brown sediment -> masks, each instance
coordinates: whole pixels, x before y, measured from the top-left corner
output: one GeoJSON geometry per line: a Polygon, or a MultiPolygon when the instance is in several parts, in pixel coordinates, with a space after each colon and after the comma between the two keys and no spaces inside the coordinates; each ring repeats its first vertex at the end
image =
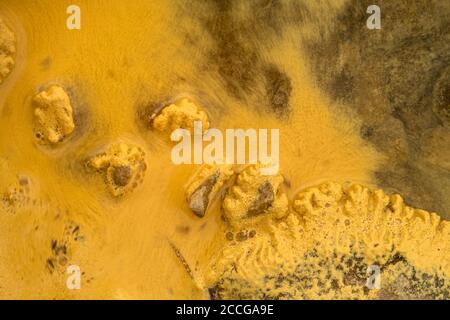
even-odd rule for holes
{"type": "Polygon", "coordinates": [[[122,166],[114,168],[113,176],[113,180],[115,184],[121,187],[126,186],[129,182],[132,176],[131,168],[128,166],[122,166]]]}
{"type": "Polygon", "coordinates": [[[376,4],[385,12],[396,12],[396,14],[385,14],[382,19],[384,27],[379,31],[367,29],[365,25],[367,17],[366,9],[368,4],[362,1],[353,0],[345,3],[341,9],[329,11],[334,19],[318,24],[317,37],[312,37],[305,42],[312,71],[320,86],[340,107],[338,111],[359,117],[361,121],[361,136],[375,147],[387,157],[386,164],[377,173],[378,183],[387,190],[400,193],[413,205],[446,215],[450,206],[450,199],[447,195],[450,190],[450,171],[441,169],[438,164],[424,164],[424,157],[420,150],[424,148],[445,158],[450,156],[448,151],[442,151],[438,145],[433,146],[421,138],[431,131],[443,126],[448,127],[448,94],[449,72],[448,65],[450,48],[448,35],[450,7],[448,3],[440,1],[417,1],[408,4],[400,1],[380,1],[376,4]]]}
{"type": "Polygon", "coordinates": [[[450,66],[444,70],[436,82],[433,91],[433,102],[432,100],[433,111],[439,119],[444,127],[450,128],[450,66]]]}
{"type": "Polygon", "coordinates": [[[291,25],[301,26],[307,19],[309,12],[307,6],[297,1],[281,1],[253,0],[243,3],[236,3],[228,1],[215,1],[207,3],[191,3],[188,11],[192,12],[192,6],[196,8],[194,16],[202,23],[204,28],[213,41],[213,47],[207,52],[208,64],[202,67],[209,70],[212,64],[225,85],[226,89],[230,96],[244,101],[256,97],[255,93],[263,92],[264,104],[258,99],[258,111],[270,113],[281,119],[287,119],[292,108],[289,103],[292,88],[290,76],[279,66],[268,61],[259,53],[262,49],[258,46],[265,43],[270,39],[275,41],[283,35],[284,28],[291,25]],[[203,12],[208,12],[207,16],[203,12]]]}
{"type": "Polygon", "coordinates": [[[270,65],[265,72],[267,97],[272,110],[278,118],[286,118],[289,114],[290,110],[290,106],[289,101],[291,94],[292,90],[292,86],[290,78],[275,65],[270,65]]]}
{"type": "Polygon", "coordinates": [[[275,198],[274,192],[272,184],[268,181],[264,182],[258,189],[258,193],[257,197],[254,201],[250,206],[247,213],[247,216],[250,217],[265,213],[270,207],[273,203],[275,198]]]}

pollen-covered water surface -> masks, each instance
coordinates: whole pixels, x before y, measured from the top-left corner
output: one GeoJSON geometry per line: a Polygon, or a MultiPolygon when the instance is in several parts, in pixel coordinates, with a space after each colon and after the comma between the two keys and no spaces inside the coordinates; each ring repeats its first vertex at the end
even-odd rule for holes
{"type": "MultiPolygon", "coordinates": [[[[0,298],[91,299],[363,298],[449,298],[450,256],[449,193],[450,189],[449,134],[443,98],[449,72],[443,61],[448,54],[439,43],[439,26],[445,18],[433,18],[434,27],[397,32],[398,24],[386,25],[369,45],[363,32],[369,32],[360,16],[366,9],[353,1],[209,1],[76,1],[81,13],[81,30],[66,28],[68,1],[1,0],[0,7],[0,298]],[[279,129],[280,171],[269,177],[260,174],[261,165],[226,165],[176,164],[172,159],[171,131],[177,128],[193,129],[193,121],[202,121],[204,129],[279,129]],[[434,76],[424,77],[437,96],[430,100],[398,101],[391,97],[408,91],[403,80],[394,80],[402,71],[390,75],[391,82],[383,82],[396,57],[388,57],[377,70],[378,49],[392,52],[409,33],[429,34],[434,59],[422,56],[402,57],[434,76]],[[382,288],[368,290],[366,269],[373,264],[381,268],[382,288]],[[82,287],[74,290],[67,284],[69,266],[79,266],[82,287]],[[358,23],[342,31],[359,34],[340,39],[333,26],[358,23]],[[367,62],[368,75],[357,64],[367,62]]],[[[448,16],[449,8],[436,0],[424,11],[418,3],[405,13],[408,19],[418,14],[448,16]]],[[[412,95],[421,95],[422,83],[412,95]]],[[[421,39],[410,45],[422,48],[421,39]]]]}

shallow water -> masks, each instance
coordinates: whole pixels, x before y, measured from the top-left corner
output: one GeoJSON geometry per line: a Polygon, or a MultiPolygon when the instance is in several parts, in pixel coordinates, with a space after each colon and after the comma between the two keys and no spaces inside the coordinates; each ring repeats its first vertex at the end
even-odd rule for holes
{"type": "MultiPolygon", "coordinates": [[[[174,166],[170,158],[171,143],[166,135],[148,129],[145,114],[150,107],[188,96],[207,112],[213,128],[280,128],[280,171],[291,184],[287,192],[290,199],[299,191],[325,181],[354,182],[398,192],[413,206],[436,212],[448,219],[449,154],[440,147],[449,139],[447,124],[427,110],[422,117],[407,109],[397,117],[390,116],[397,102],[389,99],[395,84],[377,82],[386,70],[376,70],[380,75],[367,82],[356,51],[363,45],[363,35],[337,39],[330,27],[349,9],[347,1],[334,1],[327,4],[261,1],[250,3],[211,1],[78,1],[81,11],[81,30],[67,30],[66,1],[16,1],[2,0],[0,15],[15,33],[17,41],[16,67],[0,88],[0,193],[7,194],[14,188],[24,196],[0,209],[0,298],[209,298],[201,284],[204,268],[222,242],[217,235],[224,228],[217,202],[202,220],[191,213],[185,202],[185,186],[198,167],[191,165],[174,166]],[[146,173],[142,183],[131,193],[119,198],[111,197],[101,176],[85,170],[85,162],[112,144],[120,141],[139,146],[145,153],[146,173]],[[74,108],[76,129],[67,141],[55,147],[39,145],[33,135],[32,97],[50,84],[58,84],[67,89],[74,108]],[[69,263],[79,265],[83,273],[82,290],[68,290],[64,265],[49,266],[48,260],[59,254],[52,247],[53,240],[65,244],[69,263]],[[193,271],[195,282],[190,279],[170,243],[176,246],[193,271]],[[339,77],[349,68],[354,85],[347,87],[333,84],[347,83],[339,77]],[[368,125],[376,132],[369,138],[361,134],[368,125]],[[28,179],[27,187],[20,186],[20,176],[28,179]]],[[[448,67],[442,63],[428,67],[437,74],[448,67]]],[[[390,28],[386,26],[383,37],[389,39],[390,28]]],[[[446,60],[436,48],[438,62],[446,60]]],[[[398,93],[406,90],[398,80],[398,93]]],[[[396,58],[387,57],[386,67],[396,58]]],[[[417,14],[419,5],[407,14],[417,14]]],[[[440,9],[431,6],[431,14],[440,9]]]]}

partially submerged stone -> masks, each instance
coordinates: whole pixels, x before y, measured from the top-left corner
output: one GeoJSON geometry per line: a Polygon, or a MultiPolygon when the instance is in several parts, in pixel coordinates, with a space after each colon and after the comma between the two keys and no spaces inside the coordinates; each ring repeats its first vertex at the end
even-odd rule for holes
{"type": "Polygon", "coordinates": [[[186,98],[163,108],[160,113],[154,114],[151,119],[151,124],[154,129],[163,132],[171,132],[180,128],[190,130],[192,133],[194,126],[194,121],[201,121],[203,130],[206,131],[209,127],[209,122],[207,114],[203,111],[194,103],[188,99],[186,98]]]}
{"type": "Polygon", "coordinates": [[[283,217],[286,213],[288,208],[288,200],[286,195],[281,188],[284,180],[283,176],[279,174],[270,176],[261,175],[260,165],[251,165],[246,168],[238,175],[236,184],[231,187],[229,192],[224,199],[223,204],[224,213],[227,220],[233,224],[237,224],[246,220],[269,214],[277,218],[283,217]]]}
{"type": "Polygon", "coordinates": [[[14,66],[15,62],[15,55],[16,51],[15,36],[13,32],[8,28],[0,17],[0,85],[11,72],[14,66]]]}
{"type": "Polygon", "coordinates": [[[113,145],[105,152],[88,161],[88,166],[105,174],[105,182],[111,194],[116,197],[121,196],[135,189],[142,181],[146,170],[145,155],[143,151],[138,147],[124,143],[118,143],[113,145]]]}
{"type": "Polygon", "coordinates": [[[62,142],[73,133],[75,127],[73,115],[73,110],[69,96],[63,88],[57,85],[51,85],[47,90],[42,91],[33,98],[35,125],[34,132],[40,143],[45,144],[56,144],[62,142]]]}
{"type": "Polygon", "coordinates": [[[200,169],[199,173],[195,177],[188,187],[186,193],[187,202],[193,213],[200,217],[204,216],[209,205],[214,199],[220,190],[224,185],[233,175],[233,171],[230,165],[206,165],[200,169]]]}

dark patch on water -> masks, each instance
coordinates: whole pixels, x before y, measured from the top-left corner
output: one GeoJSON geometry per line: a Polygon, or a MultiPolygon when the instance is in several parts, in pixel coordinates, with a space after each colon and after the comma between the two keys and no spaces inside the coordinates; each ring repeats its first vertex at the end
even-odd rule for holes
{"type": "Polygon", "coordinates": [[[206,3],[194,1],[182,9],[185,10],[190,9],[190,12],[195,12],[194,17],[202,23],[202,27],[213,42],[213,46],[206,54],[206,67],[209,72],[216,70],[226,91],[229,95],[237,99],[246,101],[251,98],[266,102],[256,107],[262,112],[270,112],[279,118],[287,118],[290,110],[289,99],[292,89],[291,81],[287,73],[274,63],[265,59],[263,52],[264,46],[271,41],[275,42],[283,37],[286,27],[303,24],[309,14],[305,5],[297,1],[255,0],[246,2],[226,1],[211,1],[206,3]]]}
{"type": "MultiPolygon", "coordinates": [[[[396,190],[405,197],[410,205],[438,212],[449,219],[450,198],[441,190],[450,190],[450,170],[444,170],[436,164],[427,163],[422,151],[425,147],[429,152],[433,152],[434,145],[424,145],[423,136],[432,130],[448,123],[449,107],[446,99],[448,88],[448,76],[444,73],[450,61],[450,37],[447,31],[450,27],[450,4],[437,1],[416,1],[412,4],[401,1],[380,1],[376,4],[381,8],[381,30],[370,30],[366,28],[367,8],[372,2],[354,0],[349,2],[341,12],[336,15],[335,23],[322,27],[322,32],[316,41],[309,42],[307,46],[313,72],[321,86],[332,99],[345,104],[342,111],[358,115],[362,122],[360,133],[363,138],[371,143],[388,158],[385,166],[376,174],[381,187],[396,190]],[[329,36],[325,36],[327,30],[331,32],[329,36]]],[[[442,147],[436,144],[436,148],[442,147]]]]}

